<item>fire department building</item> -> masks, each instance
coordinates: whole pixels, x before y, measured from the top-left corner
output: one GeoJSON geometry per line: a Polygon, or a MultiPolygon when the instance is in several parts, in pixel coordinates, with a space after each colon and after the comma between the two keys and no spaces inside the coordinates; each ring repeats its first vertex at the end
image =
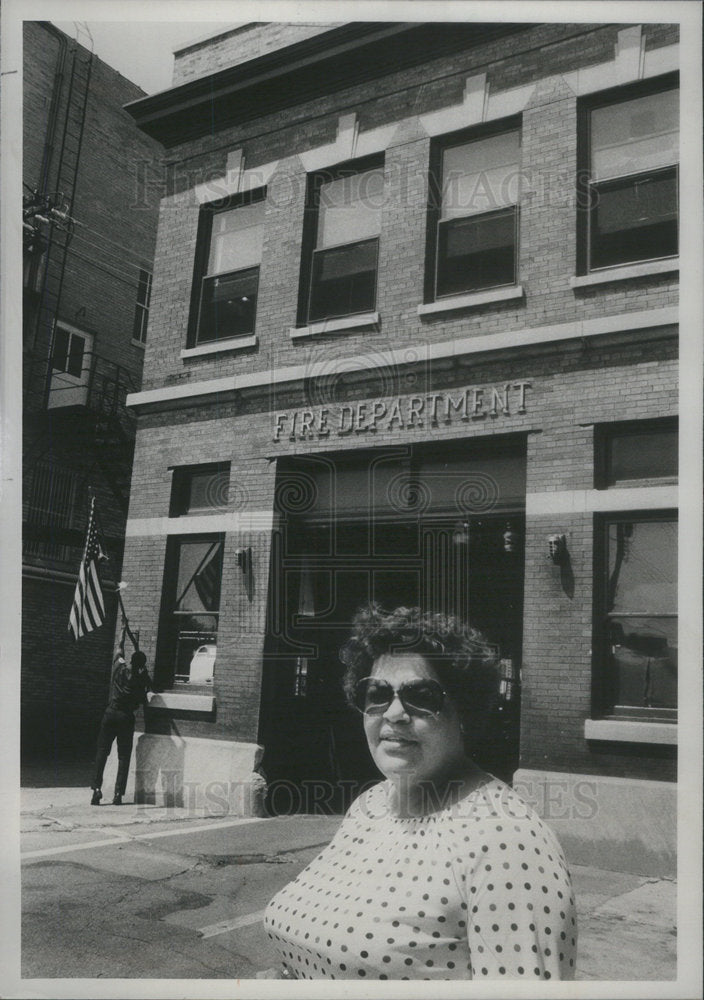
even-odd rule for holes
{"type": "Polygon", "coordinates": [[[478,625],[499,648],[502,696],[485,741],[483,765],[515,784],[553,822],[573,859],[661,870],[674,864],[677,698],[678,40],[675,24],[421,24],[378,22],[318,25],[246,24],[177,52],[173,88],[127,106],[140,127],[167,147],[169,190],[162,200],[143,388],[128,399],[139,417],[123,576],[158,685],[137,749],[137,792],[147,800],[206,801],[216,787],[244,812],[262,807],[253,791],[267,783],[271,810],[343,809],[358,784],[374,778],[358,718],[343,702],[338,652],[356,609],[368,601],[449,611],[478,625]]]}

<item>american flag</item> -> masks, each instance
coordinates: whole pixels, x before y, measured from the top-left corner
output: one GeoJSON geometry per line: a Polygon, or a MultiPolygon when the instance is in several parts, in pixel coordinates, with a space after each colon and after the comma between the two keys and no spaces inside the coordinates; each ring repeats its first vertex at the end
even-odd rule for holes
{"type": "Polygon", "coordinates": [[[101,547],[96,523],[95,506],[95,498],[92,496],[85,547],[70,614],[68,629],[76,640],[103,624],[105,617],[105,609],[103,595],[98,570],[98,562],[106,557],[101,547]]]}
{"type": "Polygon", "coordinates": [[[222,542],[216,541],[212,545],[196,570],[193,579],[196,591],[206,611],[217,611],[219,607],[219,595],[222,567],[221,569],[222,542]]]}

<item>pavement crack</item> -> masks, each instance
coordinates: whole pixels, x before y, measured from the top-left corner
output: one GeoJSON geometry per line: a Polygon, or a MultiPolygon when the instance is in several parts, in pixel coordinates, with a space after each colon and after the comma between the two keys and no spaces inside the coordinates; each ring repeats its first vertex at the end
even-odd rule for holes
{"type": "Polygon", "coordinates": [[[272,853],[226,854],[228,855],[201,856],[204,863],[215,868],[234,865],[279,864],[294,864],[297,858],[289,856],[298,854],[304,850],[320,850],[330,842],[326,840],[318,844],[307,845],[285,849],[272,853]]]}

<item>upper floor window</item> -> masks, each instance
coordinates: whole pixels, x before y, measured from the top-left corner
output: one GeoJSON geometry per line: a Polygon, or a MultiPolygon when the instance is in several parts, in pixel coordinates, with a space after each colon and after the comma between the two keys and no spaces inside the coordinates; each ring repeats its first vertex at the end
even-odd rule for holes
{"type": "Polygon", "coordinates": [[[630,90],[617,100],[612,97],[583,106],[582,166],[587,172],[589,190],[581,254],[584,271],[678,255],[678,204],[679,90],[673,82],[654,91],[651,83],[647,92],[630,90]]]}
{"type": "Polygon", "coordinates": [[[67,562],[74,558],[79,559],[80,552],[63,534],[61,529],[82,528],[85,512],[80,502],[81,492],[78,472],[40,459],[27,469],[23,481],[23,554],[67,562]]]}
{"type": "Polygon", "coordinates": [[[152,274],[148,270],[140,269],[139,274],[132,338],[141,344],[146,344],[149,311],[150,305],[152,282],[152,274]]]}
{"type": "Polygon", "coordinates": [[[78,332],[67,329],[62,326],[57,325],[54,332],[54,336],[51,363],[52,369],[56,372],[66,373],[76,378],[81,378],[84,368],[84,361],[86,353],[86,337],[78,332]]]}
{"type": "Polygon", "coordinates": [[[343,168],[334,172],[329,171],[311,176],[308,199],[308,216],[304,238],[304,262],[299,319],[303,323],[373,311],[376,307],[378,250],[384,187],[384,167],[377,160],[375,164],[343,168]]]}
{"type": "Polygon", "coordinates": [[[224,462],[174,468],[170,512],[171,517],[193,514],[198,514],[225,509],[228,504],[229,493],[230,463],[224,462]]]}
{"type": "Polygon", "coordinates": [[[678,474],[678,436],[677,417],[599,425],[595,430],[595,485],[597,489],[663,482],[676,483],[678,474]]]}
{"type": "Polygon", "coordinates": [[[262,191],[235,206],[229,204],[226,208],[208,206],[202,210],[192,303],[190,342],[191,346],[253,334],[255,326],[259,275],[263,238],[265,204],[262,191]]]}
{"type": "Polygon", "coordinates": [[[518,204],[520,173],[521,135],[519,127],[505,128],[467,141],[435,147],[431,169],[433,201],[428,229],[430,242],[427,299],[464,294],[516,283],[518,250],[518,204]]]}

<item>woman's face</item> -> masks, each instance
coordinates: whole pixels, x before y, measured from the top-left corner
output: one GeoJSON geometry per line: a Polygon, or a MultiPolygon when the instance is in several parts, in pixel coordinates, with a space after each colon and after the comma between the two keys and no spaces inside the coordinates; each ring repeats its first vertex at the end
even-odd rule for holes
{"type": "MultiPolygon", "coordinates": [[[[402,777],[411,784],[450,778],[466,764],[459,715],[447,695],[438,715],[422,715],[406,710],[396,692],[390,705],[382,712],[364,715],[364,727],[371,754],[377,767],[387,778],[402,777]]],[[[383,654],[373,665],[372,676],[377,680],[386,682],[398,691],[399,687],[421,680],[432,680],[440,683],[438,676],[423,656],[411,653],[383,654]]]]}

